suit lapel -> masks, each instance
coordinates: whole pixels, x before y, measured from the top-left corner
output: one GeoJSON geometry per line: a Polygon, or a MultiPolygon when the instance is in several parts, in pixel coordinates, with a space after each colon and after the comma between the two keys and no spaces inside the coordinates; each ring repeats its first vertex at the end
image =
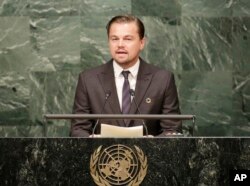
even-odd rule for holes
{"type": "MultiPolygon", "coordinates": [[[[121,112],[118,98],[117,93],[115,82],[114,73],[112,62],[113,61],[109,61],[106,65],[104,65],[103,71],[102,71],[97,75],[100,82],[105,92],[110,90],[111,94],[109,98],[108,102],[112,110],[112,113],[115,114],[121,114],[121,112]]],[[[117,121],[121,126],[124,125],[122,121],[118,120],[117,121]]]]}
{"type": "MultiPolygon", "coordinates": [[[[141,59],[139,60],[141,60],[139,69],[137,79],[135,91],[135,99],[138,105],[139,108],[140,106],[140,104],[143,100],[143,98],[146,93],[152,79],[152,72],[147,68],[147,64],[141,59]]],[[[136,107],[135,103],[132,102],[132,105],[129,114],[133,114],[138,113],[138,111],[136,107]]],[[[130,123],[129,121],[128,123],[130,123]]]]}

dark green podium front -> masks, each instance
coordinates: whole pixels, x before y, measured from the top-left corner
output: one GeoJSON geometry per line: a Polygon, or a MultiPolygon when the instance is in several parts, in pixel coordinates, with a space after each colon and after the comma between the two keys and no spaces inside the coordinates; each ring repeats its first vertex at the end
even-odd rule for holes
{"type": "MultiPolygon", "coordinates": [[[[81,185],[85,186],[96,185],[91,175],[90,168],[90,164],[101,163],[93,160],[93,154],[101,155],[101,151],[119,145],[133,150],[136,146],[147,159],[147,170],[146,175],[140,185],[144,186],[177,185],[189,186],[200,185],[229,185],[229,170],[234,169],[250,169],[250,138],[145,138],[127,139],[98,138],[94,139],[88,138],[1,138],[0,141],[0,185],[51,185],[81,185]],[[98,148],[101,149],[98,154],[98,148]]],[[[97,173],[97,176],[101,179],[101,175],[97,173]]],[[[105,152],[106,154],[108,156],[109,152],[105,152]]],[[[114,169],[111,170],[115,173],[114,169]]],[[[122,185],[128,185],[128,183],[122,185]]]]}

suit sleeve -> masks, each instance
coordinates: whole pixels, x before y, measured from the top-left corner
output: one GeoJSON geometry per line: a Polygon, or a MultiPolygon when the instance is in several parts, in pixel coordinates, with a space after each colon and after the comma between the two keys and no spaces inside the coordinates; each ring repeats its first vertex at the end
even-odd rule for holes
{"type": "MultiPolygon", "coordinates": [[[[174,76],[171,72],[170,76],[171,77],[167,79],[170,80],[167,82],[165,92],[163,101],[162,106],[162,114],[180,114],[179,103],[177,90],[175,82],[174,76]]],[[[179,120],[174,120],[170,119],[172,120],[161,120],[160,124],[161,126],[162,132],[159,136],[163,136],[167,134],[168,133],[173,133],[175,132],[182,133],[182,122],[179,120]]]]}
{"type": "MultiPolygon", "coordinates": [[[[85,84],[86,78],[85,80],[84,75],[83,73],[79,75],[79,77],[76,89],[74,102],[73,107],[73,114],[90,114],[91,112],[90,106],[89,103],[88,93],[86,87],[86,82],[85,84]]],[[[92,127],[92,122],[91,120],[81,119],[73,119],[71,122],[71,127],[70,136],[75,137],[89,137],[89,136],[92,132],[91,133],[92,127]]]]}

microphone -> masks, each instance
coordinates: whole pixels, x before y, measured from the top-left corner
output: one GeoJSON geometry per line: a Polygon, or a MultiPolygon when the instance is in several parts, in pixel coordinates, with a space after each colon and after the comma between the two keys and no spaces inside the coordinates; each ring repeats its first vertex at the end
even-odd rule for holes
{"type": "MultiPolygon", "coordinates": [[[[138,110],[139,114],[141,114],[139,107],[135,98],[135,91],[132,89],[130,89],[130,94],[133,98],[133,100],[131,101],[133,101],[135,105],[137,110],[138,110]]],[[[142,122],[143,126],[145,129],[146,136],[148,136],[148,130],[146,125],[144,121],[144,119],[142,119],[142,122]]]]}
{"type": "MultiPolygon", "coordinates": [[[[105,102],[104,103],[100,114],[102,114],[104,111],[105,106],[109,97],[110,97],[111,93],[111,91],[109,90],[105,92],[105,102]]],[[[94,133],[96,128],[98,124],[100,119],[98,118],[93,128],[92,133],[92,137],[94,137],[94,133]]]]}

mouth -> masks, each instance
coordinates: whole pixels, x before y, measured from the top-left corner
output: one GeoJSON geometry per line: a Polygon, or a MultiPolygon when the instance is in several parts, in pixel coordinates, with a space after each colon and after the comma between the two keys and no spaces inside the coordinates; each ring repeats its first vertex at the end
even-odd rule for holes
{"type": "Polygon", "coordinates": [[[116,51],[116,54],[120,55],[121,53],[121,55],[124,54],[128,54],[128,52],[126,51],[116,51]]]}

